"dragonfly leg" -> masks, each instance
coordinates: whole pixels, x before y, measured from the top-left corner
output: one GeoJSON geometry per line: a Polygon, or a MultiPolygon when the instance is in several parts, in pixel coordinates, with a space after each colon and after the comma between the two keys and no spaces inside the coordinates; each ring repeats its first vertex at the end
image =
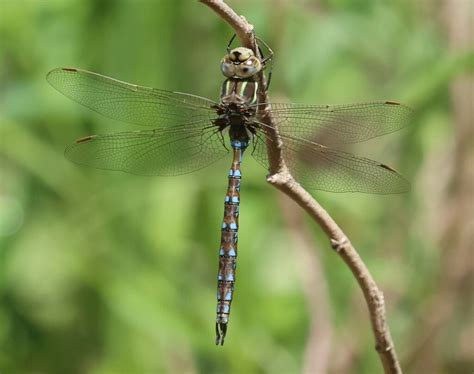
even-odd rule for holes
{"type": "Polygon", "coordinates": [[[229,42],[227,46],[227,53],[229,54],[231,50],[230,47],[236,36],[236,34],[234,33],[229,42]]]}
{"type": "Polygon", "coordinates": [[[218,130],[217,132],[222,145],[223,145],[223,146],[227,151],[229,150],[226,145],[225,142],[224,135],[223,137],[222,131],[218,130]]]}
{"type": "Polygon", "coordinates": [[[266,83],[265,87],[265,91],[268,91],[270,84],[272,75],[272,71],[271,70],[268,74],[267,82],[266,83]]]}
{"type": "Polygon", "coordinates": [[[265,64],[273,59],[274,53],[272,49],[268,46],[268,44],[261,39],[260,38],[256,38],[258,42],[264,45],[268,52],[268,56],[266,57],[263,56],[263,53],[260,47],[261,46],[258,46],[260,54],[262,58],[261,62],[264,64],[265,64]]]}
{"type": "Polygon", "coordinates": [[[227,327],[227,323],[217,322],[216,325],[216,345],[223,345],[224,343],[224,339],[226,335],[227,327]]]}
{"type": "Polygon", "coordinates": [[[269,72],[268,71],[268,76],[265,88],[265,91],[268,91],[272,75],[273,61],[274,52],[273,51],[263,40],[257,37],[256,38],[257,42],[262,44],[266,49],[269,55],[265,57],[261,48],[259,44],[257,44],[258,50],[261,58],[261,62],[265,69],[267,67],[267,63],[270,63],[269,72]]]}

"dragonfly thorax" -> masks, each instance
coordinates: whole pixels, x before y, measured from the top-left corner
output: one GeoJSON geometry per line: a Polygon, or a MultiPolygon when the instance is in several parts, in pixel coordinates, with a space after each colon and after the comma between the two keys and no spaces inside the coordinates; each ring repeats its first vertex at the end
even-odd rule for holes
{"type": "Polygon", "coordinates": [[[230,78],[243,79],[247,79],[253,76],[259,72],[262,68],[262,64],[260,60],[255,56],[253,51],[250,49],[242,47],[238,47],[231,50],[224,56],[221,62],[221,68],[222,72],[226,77],[230,78]]]}
{"type": "Polygon", "coordinates": [[[223,102],[215,107],[218,116],[214,121],[214,123],[218,128],[221,133],[228,128],[232,148],[239,148],[243,151],[248,145],[250,140],[255,132],[253,119],[254,119],[256,112],[254,107],[250,107],[244,102],[236,100],[237,101],[223,102]]]}
{"type": "Polygon", "coordinates": [[[229,103],[223,103],[216,106],[216,110],[219,117],[215,120],[215,124],[222,130],[228,126],[241,127],[245,126],[250,123],[252,119],[255,115],[255,109],[244,104],[240,102],[231,102],[229,103]]]}
{"type": "Polygon", "coordinates": [[[258,99],[257,95],[258,89],[258,83],[251,78],[245,80],[229,78],[223,82],[220,95],[221,99],[221,103],[228,106],[232,108],[233,105],[246,106],[256,104],[258,99]]]}

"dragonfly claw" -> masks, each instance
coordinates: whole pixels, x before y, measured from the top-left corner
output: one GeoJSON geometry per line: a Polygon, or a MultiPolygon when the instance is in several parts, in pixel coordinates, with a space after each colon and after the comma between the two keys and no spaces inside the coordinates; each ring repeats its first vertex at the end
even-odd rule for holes
{"type": "Polygon", "coordinates": [[[224,339],[226,334],[227,328],[227,323],[223,323],[217,322],[216,325],[216,345],[223,345],[224,343],[224,339]]]}

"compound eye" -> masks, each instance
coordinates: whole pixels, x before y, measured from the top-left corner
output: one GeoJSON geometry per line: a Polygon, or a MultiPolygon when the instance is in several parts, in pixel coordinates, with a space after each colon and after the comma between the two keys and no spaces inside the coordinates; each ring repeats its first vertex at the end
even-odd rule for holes
{"type": "Polygon", "coordinates": [[[254,56],[250,56],[248,60],[245,62],[241,64],[236,66],[236,75],[240,78],[248,78],[254,75],[260,71],[261,69],[261,64],[259,60],[254,56]]]}
{"type": "Polygon", "coordinates": [[[251,56],[251,54],[249,53],[243,53],[238,56],[238,58],[240,62],[244,62],[248,60],[251,56]]]}
{"type": "Polygon", "coordinates": [[[235,70],[235,66],[232,62],[225,59],[224,59],[221,64],[221,69],[223,74],[227,77],[232,77],[234,76],[236,72],[235,70]]]}

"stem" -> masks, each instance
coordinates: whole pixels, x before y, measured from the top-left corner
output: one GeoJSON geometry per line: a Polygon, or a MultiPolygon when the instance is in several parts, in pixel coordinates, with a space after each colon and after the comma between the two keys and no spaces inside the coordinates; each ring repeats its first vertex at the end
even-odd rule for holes
{"type": "MultiPolygon", "coordinates": [[[[287,195],[309,214],[323,230],[329,239],[332,247],[350,269],[357,281],[363,293],[369,312],[372,329],[376,343],[375,348],[378,353],[385,373],[402,373],[386,319],[386,313],[383,293],[379,289],[369,271],[356,250],[342,230],[322,206],[300,185],[294,179],[287,168],[282,153],[282,146],[277,127],[273,121],[269,110],[263,110],[261,121],[270,126],[266,133],[271,140],[267,142],[270,174],[266,180],[287,195]]],[[[246,21],[244,17],[240,17],[226,4],[221,0],[198,0],[212,9],[232,27],[240,39],[243,46],[251,48],[258,54],[253,33],[253,26],[246,21]]],[[[264,90],[259,90],[259,103],[269,103],[268,93],[264,90]]],[[[265,87],[265,78],[262,71],[258,78],[260,87],[265,87]]]]}

